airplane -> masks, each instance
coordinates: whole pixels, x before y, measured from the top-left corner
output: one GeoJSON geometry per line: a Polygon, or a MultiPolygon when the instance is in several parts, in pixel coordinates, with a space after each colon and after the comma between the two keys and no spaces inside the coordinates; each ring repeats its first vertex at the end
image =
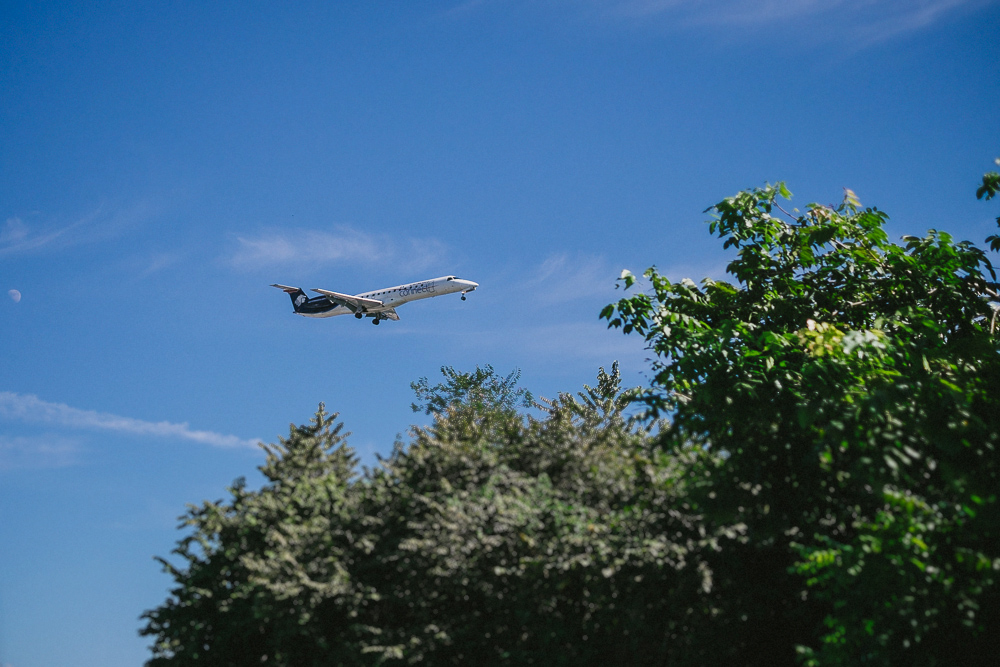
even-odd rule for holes
{"type": "Polygon", "coordinates": [[[290,295],[295,313],[306,317],[323,318],[354,313],[355,318],[371,317],[376,326],[384,319],[398,321],[399,317],[394,310],[397,306],[416,300],[460,292],[462,301],[466,300],[466,294],[473,291],[478,287],[478,283],[460,279],[455,276],[444,276],[438,278],[386,288],[354,295],[348,295],[322,289],[311,289],[322,296],[309,298],[301,288],[277,284],[270,285],[281,290],[290,295]]]}

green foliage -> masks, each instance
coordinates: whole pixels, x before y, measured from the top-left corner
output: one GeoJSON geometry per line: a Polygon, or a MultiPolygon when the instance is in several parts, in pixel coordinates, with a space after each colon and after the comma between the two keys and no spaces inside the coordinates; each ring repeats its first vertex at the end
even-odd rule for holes
{"type": "MultiPolygon", "coordinates": [[[[983,199],[988,200],[995,196],[1000,190],[1000,173],[994,172],[987,172],[983,177],[981,186],[978,188],[976,193],[977,199],[983,199]]],[[[996,158],[995,162],[1000,166],[1000,158],[996,158]]]]}
{"type": "Polygon", "coordinates": [[[414,403],[410,405],[414,412],[423,412],[428,415],[445,413],[449,408],[463,408],[478,412],[499,412],[514,413],[519,408],[529,408],[534,406],[532,395],[527,389],[517,386],[520,378],[520,371],[516,370],[501,379],[490,364],[469,374],[462,373],[446,366],[440,369],[446,381],[431,387],[426,376],[410,385],[420,403],[414,403]]]}
{"type": "Polygon", "coordinates": [[[640,424],[625,413],[630,398],[621,389],[617,366],[599,372],[597,386],[536,404],[516,383],[516,373],[501,378],[489,367],[467,374],[444,368],[445,382],[432,387],[424,380],[414,386],[434,424],[417,429],[375,468],[356,475],[354,459],[321,409],[312,426],[293,428],[291,436],[272,448],[262,469],[268,481],[257,493],[235,484],[230,500],[192,508],[184,522],[192,532],[175,552],[186,562],[183,568],[163,563],[178,583],[170,600],[146,614],[145,634],[155,637],[153,665],[268,663],[282,665],[469,664],[660,664],[685,644],[685,610],[696,603],[704,578],[688,555],[701,539],[695,514],[684,508],[685,470],[704,454],[671,457],[651,447],[658,424],[640,424]],[[531,405],[532,415],[516,410],[531,405]]]}
{"type": "MultiPolygon", "coordinates": [[[[988,201],[1000,192],[1000,173],[994,172],[988,172],[983,176],[981,185],[976,192],[977,199],[984,199],[988,201]]],[[[986,240],[993,251],[1000,251],[1000,236],[996,235],[990,235],[986,240]]],[[[1000,158],[996,158],[995,162],[1000,166],[1000,158]]],[[[1000,224],[1000,215],[997,219],[998,226],[1000,224]]]]}
{"type": "MultiPolygon", "coordinates": [[[[445,388],[431,397],[433,405],[442,405],[431,428],[414,430],[410,446],[398,448],[371,477],[371,486],[379,491],[368,512],[378,514],[376,548],[364,576],[384,595],[378,628],[379,643],[365,647],[387,660],[394,657],[437,664],[578,664],[603,660],[633,662],[655,655],[663,636],[630,622],[630,615],[643,614],[645,605],[663,608],[662,592],[648,588],[643,575],[659,580],[683,560],[684,547],[647,532],[653,513],[634,509],[635,498],[647,486],[650,473],[645,470],[646,434],[624,417],[616,367],[610,375],[601,372],[597,388],[542,404],[542,418],[522,416],[519,428],[484,432],[464,418],[445,388]]],[[[487,390],[486,405],[503,404],[508,392],[479,373],[459,376],[487,390]]],[[[680,518],[677,527],[690,533],[693,529],[680,518]]]]}
{"type": "Polygon", "coordinates": [[[357,461],[333,415],[327,415],[321,404],[310,425],[291,427],[289,437],[264,448],[268,458],[260,469],[268,481],[260,491],[248,491],[242,478],[230,488],[230,502],[209,502],[190,507],[181,524],[191,531],[172,552],[183,560],[181,568],[158,558],[177,583],[166,603],[142,616],[148,623],[140,633],[154,637],[153,656],[148,665],[243,665],[269,662],[288,665],[338,664],[342,648],[325,642],[322,629],[309,621],[333,598],[361,599],[364,594],[336,569],[342,554],[351,552],[351,534],[344,532],[344,522],[355,513],[350,491],[357,461]]]}
{"type": "Polygon", "coordinates": [[[986,292],[992,269],[982,250],[937,231],[891,244],[882,229],[887,216],[875,208],[863,208],[850,190],[838,207],[810,204],[802,214],[786,214],[778,200],[791,194],[780,184],[743,192],[714,206],[710,230],[738,253],[727,269],[737,282],[672,282],[650,268],[651,293],[624,298],[601,313],[614,326],[643,335],[656,355],[653,384],[641,397],[653,413],[669,413],[674,425],[660,441],[667,452],[682,452],[696,446],[719,455],[715,468],[689,487],[691,503],[701,508],[709,534],[730,526],[736,536],[705,557],[713,575],[714,610],[696,630],[708,638],[728,636],[734,664],[752,664],[764,646],[771,662],[790,662],[794,648],[804,664],[976,664],[998,632],[997,575],[1000,565],[997,444],[1000,439],[1000,365],[986,292]]]}
{"type": "Polygon", "coordinates": [[[521,371],[515,370],[504,377],[499,376],[489,364],[468,374],[457,371],[450,367],[440,368],[445,381],[431,387],[426,376],[410,384],[419,402],[411,404],[411,410],[429,415],[448,415],[449,423],[462,430],[468,439],[497,438],[502,440],[515,434],[522,426],[522,418],[518,409],[536,407],[533,397],[527,389],[518,386],[521,371]]]}

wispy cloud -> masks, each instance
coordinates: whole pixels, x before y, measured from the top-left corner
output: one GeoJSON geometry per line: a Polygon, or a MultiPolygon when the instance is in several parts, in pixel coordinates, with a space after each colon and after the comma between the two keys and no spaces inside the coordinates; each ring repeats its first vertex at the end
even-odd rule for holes
{"type": "Polygon", "coordinates": [[[871,5],[873,0],[706,0],[697,3],[686,0],[590,0],[589,4],[605,15],[642,18],[664,14],[679,16],[690,22],[705,23],[769,23],[832,10],[852,5],[871,5]]]}
{"type": "MultiPolygon", "coordinates": [[[[546,258],[527,280],[513,288],[518,294],[519,319],[541,323],[506,327],[502,331],[472,332],[462,338],[481,348],[515,349],[521,354],[530,354],[547,359],[574,359],[606,364],[614,360],[622,361],[623,367],[645,368],[650,354],[641,336],[625,335],[618,329],[608,329],[608,323],[597,317],[600,307],[651,288],[650,282],[641,276],[644,266],[631,266],[638,282],[629,290],[616,289],[617,280],[623,268],[600,256],[576,256],[557,254],[546,258]]],[[[718,280],[733,280],[725,271],[726,262],[715,259],[704,262],[695,262],[658,267],[658,271],[673,282],[688,278],[700,283],[706,276],[718,280]]]]}
{"type": "Polygon", "coordinates": [[[0,256],[21,254],[59,249],[103,240],[114,237],[155,214],[156,210],[150,201],[140,201],[132,205],[119,207],[103,205],[69,223],[55,221],[41,222],[33,219],[29,224],[19,217],[9,217],[0,228],[0,256]]]}
{"type": "Polygon", "coordinates": [[[755,24],[780,22],[806,16],[833,14],[843,18],[868,20],[894,17],[908,23],[911,17],[924,17],[915,24],[926,25],[926,19],[963,6],[972,8],[989,4],[995,0],[703,0],[697,3],[686,0],[579,0],[578,4],[587,5],[607,15],[646,17],[670,13],[698,23],[732,23],[755,24]]]}
{"type": "MultiPolygon", "coordinates": [[[[972,10],[995,3],[999,0],[677,0],[549,0],[546,4],[549,8],[564,14],[569,11],[601,23],[634,22],[640,21],[645,25],[657,25],[656,18],[671,29],[705,26],[741,25],[747,28],[806,27],[811,20],[818,29],[808,31],[810,41],[822,39],[824,35],[842,37],[849,36],[862,45],[883,41],[904,33],[916,31],[959,12],[972,10]]],[[[456,4],[450,15],[454,16],[488,10],[502,4],[507,12],[514,5],[529,6],[519,0],[498,1],[469,0],[456,4]]],[[[529,3],[536,8],[539,3],[529,3]]]]}
{"type": "Polygon", "coordinates": [[[447,17],[454,17],[471,13],[490,5],[505,4],[504,0],[464,0],[444,11],[441,15],[447,17]]]}
{"type": "Polygon", "coordinates": [[[642,339],[624,337],[618,332],[608,332],[606,323],[597,318],[601,308],[623,296],[614,287],[622,269],[603,256],[571,253],[557,253],[546,257],[532,268],[524,270],[511,280],[484,278],[484,292],[479,298],[489,299],[491,316],[505,324],[484,330],[466,330],[460,338],[468,347],[502,354],[509,352],[520,359],[529,358],[552,360],[583,360],[596,365],[607,364],[616,359],[640,366],[645,356],[642,339]]]}
{"type": "Polygon", "coordinates": [[[54,468],[70,466],[78,462],[78,454],[82,451],[78,440],[55,435],[47,434],[33,437],[9,437],[0,435],[0,470],[39,468],[54,468]]]}
{"type": "Polygon", "coordinates": [[[176,263],[179,259],[178,254],[168,253],[157,253],[148,258],[143,262],[144,266],[139,274],[139,278],[145,278],[153,274],[161,271],[176,263]]]}
{"type": "Polygon", "coordinates": [[[316,264],[341,263],[359,265],[367,265],[392,263],[409,269],[421,269],[441,260],[445,252],[445,245],[434,239],[400,238],[393,236],[369,233],[346,226],[338,226],[330,231],[303,229],[267,230],[255,236],[237,236],[237,247],[229,258],[230,264],[241,269],[292,264],[316,264]]]}
{"type": "Polygon", "coordinates": [[[599,297],[610,298],[613,294],[616,280],[621,270],[615,270],[604,258],[593,256],[572,256],[561,253],[552,255],[545,259],[521,287],[525,291],[531,293],[533,302],[546,306],[578,300],[599,297]]]}
{"type": "Polygon", "coordinates": [[[617,360],[634,368],[645,366],[644,360],[650,355],[645,348],[645,342],[640,336],[625,336],[618,330],[609,330],[606,323],[599,321],[595,318],[589,321],[573,321],[508,328],[502,331],[495,330],[468,334],[463,338],[471,346],[481,349],[498,349],[516,350],[519,359],[534,357],[547,360],[584,360],[596,365],[609,363],[617,360]]]}
{"type": "MultiPolygon", "coordinates": [[[[793,27],[805,28],[810,40],[815,41],[849,38],[849,44],[855,48],[864,47],[884,42],[901,35],[918,31],[959,13],[992,4],[998,0],[712,0],[698,4],[684,3],[680,17],[690,24],[713,25],[738,25],[752,28],[793,27]]],[[[657,4],[655,0],[624,0],[625,4],[657,4]]]]}
{"type": "Polygon", "coordinates": [[[86,220],[81,220],[69,225],[52,230],[38,230],[28,226],[24,221],[17,217],[7,218],[0,232],[0,255],[9,255],[34,250],[58,241],[78,226],[85,224],[86,220]]]}
{"type": "Polygon", "coordinates": [[[886,12],[880,16],[874,16],[857,26],[857,34],[863,44],[872,44],[888,40],[893,37],[923,29],[953,14],[993,3],[996,0],[925,0],[899,4],[903,5],[895,11],[886,12]]]}
{"type": "Polygon", "coordinates": [[[44,401],[33,395],[24,395],[11,392],[0,392],[0,418],[4,418],[37,423],[55,424],[71,428],[106,430],[144,436],[180,438],[218,447],[255,447],[259,441],[254,439],[249,440],[210,431],[194,430],[186,423],[152,422],[76,408],[63,404],[44,401]]]}
{"type": "Polygon", "coordinates": [[[23,242],[28,235],[28,230],[23,221],[18,218],[8,218],[0,232],[0,245],[12,245],[23,242]]]}
{"type": "MultiPolygon", "coordinates": [[[[623,294],[617,280],[625,267],[631,270],[637,279],[637,283],[627,294],[648,289],[651,284],[641,275],[647,266],[618,266],[599,256],[572,256],[565,254],[554,254],[545,259],[520,287],[526,293],[523,300],[546,308],[556,305],[578,300],[600,298],[608,302],[619,299],[623,294]]],[[[672,281],[688,278],[698,283],[707,276],[716,280],[733,280],[725,272],[727,261],[713,259],[709,261],[680,264],[658,267],[658,271],[672,281]]]]}

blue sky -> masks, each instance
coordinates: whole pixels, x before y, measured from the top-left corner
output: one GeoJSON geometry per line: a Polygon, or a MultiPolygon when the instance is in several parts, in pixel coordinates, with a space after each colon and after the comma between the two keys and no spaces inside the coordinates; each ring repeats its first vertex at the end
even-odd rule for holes
{"type": "Polygon", "coordinates": [[[0,666],[135,666],[148,656],[137,616],[165,599],[169,582],[150,557],[169,554],[185,503],[220,497],[234,477],[257,479],[258,439],[269,441],[309,418],[321,400],[340,414],[367,463],[421,418],[410,411],[410,382],[443,366],[521,368],[523,383],[541,396],[577,390],[617,358],[629,383],[642,384],[647,363],[641,342],[605,329],[596,314],[612,299],[618,272],[655,264],[672,278],[722,276],[727,258],[704,225],[704,208],[742,188],[785,179],[799,204],[838,201],[845,186],[889,213],[894,236],[937,228],[980,243],[995,225],[996,207],[974,200],[975,185],[1000,151],[1000,3],[987,0],[534,0],[475,0],[468,2],[217,3],[5,2],[0,11],[0,516],[0,666]],[[468,300],[438,298],[400,308],[401,321],[375,326],[349,318],[313,321],[297,317],[271,282],[355,292],[450,273],[482,285],[468,300]]]}

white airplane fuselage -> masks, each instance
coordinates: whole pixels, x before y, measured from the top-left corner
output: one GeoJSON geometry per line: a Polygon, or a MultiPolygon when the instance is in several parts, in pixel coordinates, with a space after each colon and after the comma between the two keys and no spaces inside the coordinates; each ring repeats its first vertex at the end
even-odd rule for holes
{"type": "Polygon", "coordinates": [[[436,278],[389,287],[353,295],[348,295],[322,290],[312,290],[320,292],[321,296],[310,298],[300,289],[281,285],[274,285],[290,294],[296,314],[306,317],[323,318],[353,314],[357,317],[373,317],[377,322],[381,319],[397,319],[394,309],[399,306],[412,301],[461,292],[463,301],[466,293],[474,291],[479,285],[474,282],[460,279],[455,276],[444,276],[436,278]]]}

